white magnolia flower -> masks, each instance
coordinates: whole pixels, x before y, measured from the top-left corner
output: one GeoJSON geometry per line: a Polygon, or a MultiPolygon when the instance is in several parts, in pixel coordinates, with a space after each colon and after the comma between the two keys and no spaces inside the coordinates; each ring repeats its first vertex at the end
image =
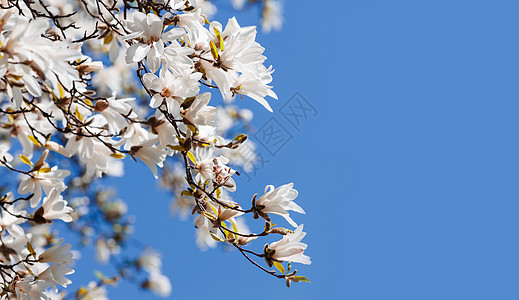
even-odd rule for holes
{"type": "Polygon", "coordinates": [[[107,292],[104,286],[98,286],[96,282],[92,281],[85,287],[86,293],[83,299],[102,300],[110,300],[107,296],[107,292]]]}
{"type": "Polygon", "coordinates": [[[177,42],[173,42],[164,49],[163,55],[161,59],[163,69],[168,69],[174,73],[175,75],[180,76],[183,72],[192,70],[194,63],[192,59],[187,56],[194,54],[194,50],[192,48],[180,46],[177,42]]]}
{"type": "Polygon", "coordinates": [[[52,285],[57,293],[56,285],[60,285],[67,288],[67,285],[72,283],[72,281],[64,276],[72,274],[76,272],[66,264],[53,264],[44,271],[38,275],[38,279],[40,279],[52,285]]]}
{"type": "Polygon", "coordinates": [[[211,1],[205,0],[196,0],[198,7],[203,15],[204,15],[209,19],[211,19],[217,12],[217,8],[211,1]]]}
{"type": "Polygon", "coordinates": [[[197,173],[194,179],[198,182],[204,182],[208,180],[211,188],[214,183],[232,192],[236,190],[236,185],[234,180],[232,177],[237,171],[227,166],[229,160],[225,157],[221,155],[217,157],[214,156],[215,148],[214,144],[211,144],[206,147],[199,147],[195,150],[196,168],[193,170],[197,173]]]}
{"type": "Polygon", "coordinates": [[[179,115],[180,107],[180,102],[184,99],[183,98],[196,96],[199,90],[198,81],[202,75],[201,73],[194,73],[192,74],[186,73],[186,78],[181,78],[176,76],[168,70],[160,72],[160,77],[158,77],[154,74],[150,73],[143,74],[143,78],[144,84],[156,93],[150,101],[150,107],[155,108],[159,107],[165,99],[168,106],[168,111],[175,116],[179,115]]]}
{"type": "Polygon", "coordinates": [[[44,293],[47,288],[50,287],[48,283],[42,280],[38,280],[33,276],[29,276],[16,281],[15,280],[14,288],[16,295],[16,299],[25,300],[31,300],[48,299],[44,293]]]}
{"type": "Polygon", "coordinates": [[[42,189],[48,197],[52,189],[54,189],[60,192],[64,191],[67,187],[64,182],[64,178],[70,175],[70,171],[66,170],[60,170],[56,165],[46,172],[35,171],[31,172],[31,176],[24,175],[24,179],[20,182],[18,189],[18,193],[22,194],[26,194],[30,193],[34,194],[30,200],[30,204],[33,208],[37,206],[41,199],[42,195],[42,189]]]}
{"type": "Polygon", "coordinates": [[[42,206],[35,212],[35,217],[41,217],[45,220],[60,219],[65,222],[71,222],[73,219],[70,214],[73,210],[71,207],[67,206],[67,201],[63,200],[63,198],[56,189],[52,189],[49,195],[45,198],[44,198],[42,206]]]}
{"type": "Polygon", "coordinates": [[[156,2],[162,3],[166,2],[169,3],[170,8],[175,9],[179,9],[186,5],[186,0],[172,0],[168,1],[162,0],[160,0],[156,2]]]}
{"type": "Polygon", "coordinates": [[[187,39],[190,45],[196,49],[196,44],[203,44],[207,42],[209,31],[204,27],[205,21],[198,10],[193,13],[183,14],[177,15],[178,21],[177,25],[181,28],[187,32],[187,39]]]}
{"type": "Polygon", "coordinates": [[[193,102],[185,112],[183,117],[192,124],[195,125],[209,125],[214,126],[216,122],[217,111],[216,107],[208,106],[208,104],[211,98],[211,93],[204,93],[197,96],[193,101],[193,102]]]}
{"type": "MultiPolygon", "coordinates": [[[[123,176],[122,162],[112,157],[111,158],[112,151],[103,144],[103,142],[96,138],[82,137],[81,134],[89,134],[89,132],[96,134],[101,131],[93,127],[87,126],[85,131],[81,130],[80,131],[78,136],[72,135],[69,138],[65,147],[66,152],[71,156],[77,154],[79,157],[81,162],[86,168],[86,172],[85,176],[90,177],[95,176],[100,177],[104,173],[114,176],[123,176]]],[[[96,115],[91,118],[95,119],[91,125],[94,126],[98,125],[103,126],[105,119],[100,115],[96,115]]],[[[110,144],[114,145],[115,143],[112,139],[101,137],[101,139],[110,144]]],[[[127,127],[128,128],[132,128],[133,123],[127,127]]]]}
{"type": "Polygon", "coordinates": [[[12,30],[3,30],[0,40],[2,44],[2,56],[8,57],[11,62],[15,63],[21,63],[30,62],[28,66],[17,66],[15,70],[23,70],[23,75],[21,79],[30,94],[37,97],[41,95],[41,90],[36,80],[34,80],[34,75],[36,75],[44,80],[49,82],[54,90],[58,91],[60,84],[66,88],[72,88],[72,82],[79,79],[77,70],[68,63],[81,58],[81,53],[76,49],[72,49],[67,41],[52,41],[43,37],[45,32],[49,27],[49,23],[43,19],[32,19],[14,13],[11,19],[12,30]]]}
{"type": "Polygon", "coordinates": [[[9,144],[4,142],[0,142],[0,160],[4,160],[7,162],[11,162],[13,158],[11,154],[9,153],[8,152],[10,148],[9,144]]]}
{"type": "Polygon", "coordinates": [[[267,85],[272,80],[270,76],[273,70],[265,68],[263,64],[266,59],[262,54],[265,49],[255,41],[257,31],[255,27],[240,27],[235,18],[230,18],[222,33],[222,25],[217,22],[211,22],[211,31],[210,44],[205,46],[205,50],[201,53],[202,58],[199,62],[207,77],[215,82],[226,101],[230,101],[235,94],[247,95],[262,104],[267,110],[272,111],[271,107],[264,98],[268,96],[276,98],[275,94],[271,90],[272,87],[267,85]]]}
{"type": "Polygon", "coordinates": [[[154,139],[153,134],[140,123],[132,122],[126,129],[123,136],[124,143],[125,141],[124,148],[126,150],[130,150],[132,146],[137,146],[147,142],[148,141],[154,139]]]}
{"type": "Polygon", "coordinates": [[[110,133],[119,133],[124,128],[128,126],[128,122],[125,116],[133,118],[137,117],[137,114],[132,110],[132,106],[126,102],[134,101],[134,98],[116,99],[116,93],[114,92],[111,97],[106,100],[98,100],[95,105],[96,111],[102,114],[105,118],[108,124],[109,129],[110,133]]]}
{"type": "Polygon", "coordinates": [[[169,145],[178,145],[178,140],[176,136],[176,132],[174,127],[167,121],[163,119],[159,119],[155,117],[149,117],[148,122],[151,128],[151,132],[158,135],[160,145],[164,146],[169,145]]]}
{"type": "MultiPolygon", "coordinates": [[[[0,227],[2,231],[8,230],[10,234],[24,234],[24,230],[17,224],[25,223],[25,220],[16,216],[27,216],[27,211],[17,203],[11,205],[5,205],[3,209],[0,213],[0,227]]],[[[5,198],[1,200],[8,203],[14,201],[14,194],[10,192],[5,195],[5,198]]]]}
{"type": "Polygon", "coordinates": [[[234,8],[234,9],[241,10],[244,6],[244,4],[248,1],[246,0],[231,0],[232,4],[234,8]]]}
{"type": "Polygon", "coordinates": [[[32,157],[35,144],[27,137],[33,135],[28,123],[35,128],[38,128],[38,131],[45,135],[52,134],[56,131],[52,127],[47,121],[40,118],[38,114],[32,113],[26,113],[23,117],[19,116],[15,117],[12,126],[10,133],[11,136],[14,137],[19,141],[23,148],[23,154],[30,158],[32,157]]]}
{"type": "Polygon", "coordinates": [[[213,180],[214,176],[214,159],[213,155],[215,150],[213,144],[209,145],[211,146],[205,147],[198,147],[195,151],[196,167],[195,171],[199,173],[194,177],[197,182],[201,181],[204,182],[207,180],[213,180]]]}
{"type": "Polygon", "coordinates": [[[266,0],[263,9],[262,14],[262,18],[261,23],[262,29],[265,33],[269,33],[273,29],[277,31],[281,29],[283,23],[283,19],[282,14],[283,13],[282,4],[277,0],[266,0]]]}
{"type": "Polygon", "coordinates": [[[234,84],[232,89],[236,94],[241,95],[245,95],[255,100],[271,112],[273,111],[269,103],[265,99],[265,97],[269,96],[277,100],[278,98],[276,94],[272,90],[272,86],[267,85],[273,80],[271,75],[274,71],[271,65],[268,69],[263,66],[265,65],[258,65],[258,72],[245,72],[241,74],[234,84]]]}
{"type": "Polygon", "coordinates": [[[56,300],[66,300],[66,292],[64,291],[62,291],[58,293],[51,289],[49,291],[48,289],[45,293],[49,299],[56,300]]]}
{"type": "Polygon", "coordinates": [[[147,64],[151,72],[156,72],[160,66],[160,58],[164,51],[164,42],[172,41],[181,37],[185,33],[181,28],[176,28],[163,32],[164,29],[163,22],[159,17],[152,13],[146,15],[140,12],[134,12],[132,19],[126,21],[127,27],[132,33],[124,37],[125,40],[133,39],[137,40],[134,44],[127,49],[126,56],[126,63],[138,62],[146,58],[147,64]]]}
{"type": "Polygon", "coordinates": [[[236,185],[234,180],[232,177],[237,171],[226,165],[230,162],[227,158],[223,156],[219,156],[213,160],[214,162],[214,181],[217,185],[225,188],[229,191],[232,192],[236,191],[236,185]]]}
{"type": "Polygon", "coordinates": [[[293,201],[298,195],[298,191],[292,188],[294,184],[290,183],[291,184],[286,184],[275,189],[274,190],[274,186],[270,185],[266,186],[264,195],[255,201],[256,209],[260,210],[265,213],[270,213],[279,215],[285,218],[292,226],[296,227],[297,225],[290,217],[288,211],[289,210],[295,211],[299,213],[305,214],[304,210],[293,201]]]}
{"type": "Polygon", "coordinates": [[[27,242],[28,241],[27,234],[20,225],[20,231],[16,230],[11,230],[8,234],[6,231],[2,231],[0,234],[4,248],[8,250],[5,258],[12,263],[16,263],[15,262],[25,258],[28,252],[26,248],[27,242]]]}
{"type": "Polygon", "coordinates": [[[162,266],[161,255],[157,252],[150,248],[146,248],[143,252],[139,258],[136,263],[137,265],[145,270],[150,273],[159,273],[162,266]]]}
{"type": "Polygon", "coordinates": [[[156,140],[152,140],[138,146],[133,146],[131,149],[132,155],[138,158],[144,162],[148,166],[152,172],[155,178],[158,178],[157,165],[161,168],[163,167],[163,163],[166,157],[166,150],[162,147],[155,147],[156,140]]]}
{"type": "Polygon", "coordinates": [[[70,244],[66,244],[62,245],[63,239],[60,239],[59,242],[54,245],[41,254],[37,260],[41,263],[50,263],[65,264],[69,264],[73,262],[73,254],[70,252],[71,246],[70,244]]]}
{"type": "MultiPolygon", "coordinates": [[[[93,81],[97,89],[100,96],[105,96],[109,97],[113,92],[117,92],[119,94],[126,88],[132,85],[136,84],[134,76],[131,76],[134,74],[135,64],[127,64],[124,59],[124,56],[120,55],[119,56],[112,65],[97,72],[93,76],[93,81]]],[[[117,42],[113,40],[112,44],[117,44],[117,42]]]]}
{"type": "Polygon", "coordinates": [[[307,247],[307,245],[300,242],[306,234],[303,231],[303,226],[302,224],[297,227],[293,233],[285,235],[281,240],[270,244],[265,246],[265,252],[267,256],[267,261],[270,265],[272,264],[271,260],[280,261],[280,262],[285,261],[295,262],[309,265],[311,264],[310,257],[304,255],[304,251],[307,247]]]}
{"type": "Polygon", "coordinates": [[[147,281],[143,284],[143,286],[159,296],[164,297],[168,297],[171,293],[172,288],[171,285],[169,278],[159,273],[154,272],[150,274],[150,276],[147,281]]]}
{"type": "Polygon", "coordinates": [[[107,263],[109,260],[111,253],[106,242],[104,238],[101,238],[97,240],[96,245],[96,258],[99,262],[103,263],[107,263]]]}

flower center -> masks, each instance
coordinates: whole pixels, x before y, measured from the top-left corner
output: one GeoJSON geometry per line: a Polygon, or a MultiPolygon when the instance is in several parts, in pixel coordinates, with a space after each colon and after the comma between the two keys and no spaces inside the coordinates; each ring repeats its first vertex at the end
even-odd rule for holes
{"type": "Polygon", "coordinates": [[[166,98],[171,97],[171,92],[168,88],[164,88],[160,94],[161,96],[166,98]]]}

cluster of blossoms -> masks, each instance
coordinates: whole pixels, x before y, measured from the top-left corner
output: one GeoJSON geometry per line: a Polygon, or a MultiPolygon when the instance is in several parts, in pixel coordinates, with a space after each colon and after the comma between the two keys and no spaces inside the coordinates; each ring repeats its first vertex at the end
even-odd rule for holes
{"type": "MultiPolygon", "coordinates": [[[[236,98],[251,99],[272,112],[268,99],[278,99],[271,87],[273,68],[265,65],[264,49],[256,40],[256,27],[241,27],[234,17],[225,24],[207,20],[217,9],[210,1],[197,0],[147,1],[25,1],[1,0],[0,21],[0,171],[17,176],[6,176],[1,189],[16,189],[16,194],[8,191],[1,197],[0,274],[3,299],[62,299],[66,295],[58,292],[57,286],[67,287],[71,282],[66,276],[73,273],[71,246],[56,238],[55,223],[68,223],[67,229],[78,233],[84,245],[95,245],[99,262],[110,262],[112,256],[119,255],[132,231],[132,218],[126,217],[127,205],[121,200],[112,200],[113,194],[94,186],[106,176],[122,176],[124,158],[142,161],[176,197],[175,207],[196,216],[197,242],[203,250],[221,243],[232,246],[262,270],[287,282],[308,281],[291,270],[291,262],[310,264],[310,258],[304,254],[307,245],[300,242],[305,234],[290,216],[289,211],[305,213],[294,201],[298,194],[291,184],[267,186],[263,195],[253,195],[249,209],[230,199],[237,188],[237,166],[247,169],[255,159],[253,154],[244,159],[240,154],[255,147],[245,134],[229,135],[236,122],[248,123],[252,118],[252,113],[233,104],[236,98]],[[260,253],[247,249],[249,242],[272,234],[282,235],[280,240],[265,244],[260,253]],[[252,234],[244,221],[247,215],[264,222],[263,231],[252,234]],[[276,226],[269,218],[273,215],[282,216],[295,230],[276,226]],[[223,100],[220,105],[209,105],[216,89],[223,100]],[[252,260],[251,255],[264,259],[266,268],[252,260]],[[274,266],[280,273],[268,269],[274,266]],[[97,217],[101,222],[90,222],[97,217]]],[[[114,284],[120,279],[136,279],[135,274],[144,271],[141,287],[167,297],[171,291],[170,281],[162,272],[160,255],[149,247],[142,253],[118,268],[119,273],[110,278],[98,273],[99,282],[92,282],[76,291],[77,299],[108,299],[103,285],[114,284]]],[[[247,5],[261,5],[263,29],[267,31],[281,27],[281,7],[278,1],[233,1],[237,10],[247,5]]]]}

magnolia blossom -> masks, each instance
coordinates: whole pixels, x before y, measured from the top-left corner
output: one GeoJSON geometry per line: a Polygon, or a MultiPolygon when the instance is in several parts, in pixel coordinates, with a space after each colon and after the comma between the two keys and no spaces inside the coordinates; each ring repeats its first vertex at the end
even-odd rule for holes
{"type": "Polygon", "coordinates": [[[138,146],[133,146],[131,149],[132,155],[138,158],[144,162],[148,166],[152,172],[155,178],[158,178],[157,166],[163,167],[163,162],[166,157],[166,152],[165,148],[159,147],[154,146],[155,142],[156,141],[152,140],[138,146]]]}
{"type": "Polygon", "coordinates": [[[161,59],[162,67],[162,71],[167,69],[177,76],[182,76],[182,74],[187,72],[192,73],[194,65],[194,63],[192,59],[187,56],[195,54],[194,49],[186,47],[182,47],[178,42],[173,42],[165,48],[163,55],[161,59]]]}
{"type": "Polygon", "coordinates": [[[55,285],[60,285],[66,287],[73,282],[64,276],[72,274],[76,272],[66,264],[53,264],[43,272],[38,275],[38,278],[52,284],[56,292],[58,291],[55,285]]]}
{"type": "Polygon", "coordinates": [[[100,100],[96,102],[95,107],[96,111],[101,113],[104,117],[109,127],[109,131],[112,133],[118,133],[124,128],[128,126],[127,116],[133,118],[137,116],[132,110],[132,107],[126,102],[134,100],[134,98],[116,99],[116,94],[114,93],[109,99],[105,100],[100,100]]]}
{"type": "Polygon", "coordinates": [[[155,108],[159,107],[165,99],[168,106],[168,111],[174,115],[179,115],[180,107],[180,102],[183,98],[196,96],[199,90],[198,80],[202,77],[202,73],[185,73],[185,77],[179,77],[174,75],[169,71],[160,72],[160,77],[158,77],[154,74],[148,73],[143,76],[143,80],[148,87],[157,93],[152,98],[150,102],[150,107],[155,108]]]}
{"type": "Polygon", "coordinates": [[[201,215],[196,219],[195,226],[197,228],[196,235],[196,242],[198,246],[202,251],[205,251],[209,248],[213,248],[217,246],[217,241],[213,237],[214,235],[218,235],[218,232],[208,220],[206,217],[201,215]]]}
{"type": "MultiPolygon", "coordinates": [[[[126,87],[136,84],[134,76],[131,76],[134,74],[135,64],[127,64],[124,59],[123,55],[119,55],[112,65],[99,71],[94,73],[93,78],[94,84],[98,87],[98,91],[101,96],[111,96],[114,91],[118,94],[121,94],[126,87]]],[[[117,42],[113,40],[112,44],[117,44],[117,42]]]]}
{"type": "MultiPolygon", "coordinates": [[[[305,212],[292,201],[298,196],[291,183],[280,187],[269,186],[259,200],[254,196],[252,209],[243,208],[228,193],[238,191],[235,168],[241,166],[247,172],[256,160],[254,144],[246,144],[246,132],[236,133],[237,125],[247,127],[253,112],[229,104],[239,97],[250,97],[272,112],[267,97],[278,99],[271,86],[273,69],[265,64],[264,48],[256,41],[256,27],[239,25],[234,17],[225,25],[207,20],[217,10],[210,0],[158,0],[138,3],[54,0],[38,1],[7,1],[0,12],[0,96],[0,164],[5,175],[5,192],[0,195],[0,259],[3,263],[1,282],[3,288],[2,297],[8,299],[107,299],[105,288],[99,285],[111,284],[128,277],[104,274],[98,283],[91,282],[74,293],[58,294],[58,286],[66,287],[71,284],[72,262],[80,256],[59,238],[61,229],[80,234],[83,245],[95,247],[99,262],[116,261],[124,262],[122,275],[133,272],[132,279],[147,278],[140,286],[165,298],[172,292],[171,281],[161,273],[162,262],[159,254],[148,247],[136,258],[122,255],[134,222],[127,204],[102,188],[105,176],[122,176],[123,162],[131,159],[144,162],[158,179],[158,168],[165,168],[160,183],[179,198],[176,207],[196,215],[197,243],[203,249],[216,246],[218,242],[239,248],[271,233],[287,234],[283,239],[264,247],[267,264],[284,261],[311,263],[303,253],[307,245],[300,243],[304,235],[301,225],[292,233],[288,229],[272,228],[268,214],[279,214],[296,227],[288,211],[305,212]],[[263,231],[254,235],[239,217],[247,214],[267,220],[263,231]],[[211,104],[211,92],[223,95],[223,104],[211,104]],[[52,226],[55,219],[74,223],[69,226],[52,226]],[[35,164],[32,155],[42,152],[35,164]],[[19,196],[8,191],[17,187],[19,196]],[[15,161],[12,154],[24,153],[15,161]]],[[[233,6],[258,5],[262,12],[264,31],[281,25],[281,9],[274,0],[255,1],[233,0],[233,6]]],[[[259,266],[249,254],[256,252],[242,251],[254,265],[259,266]]]]}
{"type": "Polygon", "coordinates": [[[107,296],[107,292],[104,286],[98,286],[96,282],[92,281],[85,287],[85,293],[84,298],[80,298],[82,299],[109,300],[107,296]]]}
{"type": "Polygon", "coordinates": [[[170,123],[163,119],[157,119],[156,117],[152,117],[148,119],[148,124],[150,125],[152,133],[157,134],[159,139],[159,141],[162,146],[173,145],[178,144],[178,140],[176,136],[176,132],[174,127],[170,123]]]}
{"type": "MultiPolygon", "coordinates": [[[[13,205],[5,205],[3,209],[0,213],[0,227],[2,231],[6,230],[13,234],[24,234],[24,230],[18,225],[25,222],[25,220],[16,216],[27,216],[27,211],[22,206],[17,203],[13,203],[13,205]]],[[[5,202],[10,202],[14,201],[14,197],[13,193],[9,192],[4,196],[6,197],[1,200],[5,202]]]]}
{"type": "MultiPolygon", "coordinates": [[[[101,137],[98,139],[88,138],[81,136],[82,134],[90,132],[95,133],[99,132],[99,130],[89,126],[87,126],[85,131],[81,130],[79,132],[80,136],[69,138],[65,147],[65,151],[71,156],[77,154],[77,155],[86,168],[86,177],[95,176],[100,177],[104,173],[114,176],[120,176],[123,174],[122,163],[111,156],[114,153],[110,149],[106,147],[105,143],[111,144],[115,142],[109,138],[101,137]]],[[[95,120],[101,119],[98,115],[93,117],[94,122],[91,125],[98,124],[95,120]]]]}
{"type": "Polygon", "coordinates": [[[236,191],[236,184],[232,176],[236,174],[236,170],[232,169],[233,168],[227,166],[230,160],[223,156],[219,156],[213,160],[214,164],[214,181],[217,185],[225,188],[229,191],[232,192],[236,191]]]}
{"type": "Polygon", "coordinates": [[[25,194],[32,193],[33,195],[30,200],[31,207],[36,207],[40,201],[42,196],[42,189],[48,197],[52,189],[54,189],[60,192],[65,190],[67,187],[64,182],[64,178],[70,175],[70,171],[66,170],[60,170],[56,165],[45,172],[39,170],[31,172],[31,176],[24,177],[24,178],[20,183],[18,189],[18,193],[25,194]]]}
{"type": "Polygon", "coordinates": [[[282,12],[282,6],[279,0],[265,0],[264,7],[262,13],[262,18],[261,22],[262,30],[267,33],[271,31],[272,29],[276,30],[280,30],[282,26],[283,22],[282,12]]]}
{"type": "Polygon", "coordinates": [[[65,264],[69,264],[73,262],[73,256],[71,252],[70,253],[71,245],[69,244],[63,244],[62,246],[63,239],[60,239],[58,243],[51,247],[41,254],[39,256],[38,261],[42,263],[52,263],[65,264]]]}
{"type": "Polygon", "coordinates": [[[184,113],[184,119],[190,123],[194,125],[210,125],[214,126],[216,121],[217,108],[213,107],[208,105],[211,97],[211,93],[204,93],[197,96],[189,107],[184,113]]]}
{"type": "Polygon", "coordinates": [[[264,99],[267,95],[276,98],[274,92],[269,92],[272,87],[267,85],[272,80],[268,78],[272,72],[271,69],[266,69],[263,63],[267,58],[261,54],[265,51],[260,44],[255,41],[256,35],[256,31],[255,27],[240,27],[235,18],[230,18],[222,33],[222,25],[217,22],[212,22],[211,27],[212,33],[215,37],[210,43],[208,51],[204,52],[200,64],[209,78],[215,82],[223,96],[225,100],[230,100],[235,93],[248,95],[264,106],[267,110],[272,111],[272,109],[266,100],[264,99]],[[245,77],[240,79],[240,74],[249,74],[245,77]],[[212,63],[213,59],[217,62],[212,63]],[[244,91],[240,92],[243,87],[244,91]]]}
{"type": "Polygon", "coordinates": [[[147,281],[143,284],[144,287],[150,290],[159,296],[164,297],[168,297],[171,293],[172,288],[171,285],[169,278],[159,273],[150,273],[150,276],[147,281]]]}
{"type": "Polygon", "coordinates": [[[153,13],[149,13],[146,15],[140,12],[134,12],[131,20],[126,20],[127,28],[132,32],[124,37],[125,40],[134,39],[138,38],[140,41],[135,43],[127,49],[126,56],[126,63],[138,62],[147,57],[147,65],[151,72],[156,72],[160,66],[160,57],[164,51],[164,41],[171,41],[181,37],[185,33],[177,27],[163,33],[163,21],[153,13]]]}
{"type": "Polygon", "coordinates": [[[35,214],[35,218],[39,217],[44,219],[42,220],[60,219],[65,222],[71,222],[73,219],[70,214],[73,209],[67,205],[67,201],[63,200],[63,198],[56,189],[52,189],[48,196],[49,197],[44,198],[41,208],[37,210],[35,214]]]}
{"type": "Polygon", "coordinates": [[[215,147],[212,143],[210,146],[204,147],[198,147],[195,152],[196,164],[195,171],[198,173],[195,178],[196,181],[205,181],[209,180],[210,186],[212,187],[214,182],[218,187],[220,186],[232,192],[236,190],[236,183],[232,177],[237,171],[228,166],[229,160],[223,156],[214,157],[215,147]]]}
{"type": "Polygon", "coordinates": [[[271,213],[279,215],[285,218],[292,226],[297,227],[297,224],[293,221],[289,215],[288,210],[295,211],[299,213],[305,214],[304,210],[293,201],[298,195],[298,191],[292,188],[294,184],[290,183],[291,184],[286,184],[275,189],[274,190],[274,186],[270,185],[266,186],[265,190],[265,194],[255,201],[256,209],[261,211],[264,213],[271,213]]]}
{"type": "Polygon", "coordinates": [[[220,200],[220,202],[224,203],[225,205],[218,206],[218,212],[217,219],[220,221],[226,221],[231,219],[234,220],[234,218],[240,216],[244,214],[241,210],[241,207],[236,203],[237,202],[220,200]]]}
{"type": "Polygon", "coordinates": [[[162,264],[161,258],[159,253],[150,248],[146,248],[139,258],[136,262],[137,266],[141,267],[150,273],[155,273],[160,272],[160,271],[162,264]]]}
{"type": "Polygon", "coordinates": [[[309,265],[311,264],[310,257],[304,255],[304,251],[308,246],[300,241],[305,237],[306,233],[303,232],[303,225],[301,224],[296,228],[294,232],[286,235],[279,241],[266,245],[265,246],[265,250],[267,262],[271,265],[272,264],[271,260],[278,261],[287,261],[300,263],[309,265]]]}
{"type": "Polygon", "coordinates": [[[244,5],[247,1],[248,0],[231,0],[232,4],[235,9],[242,9],[244,5]]]}
{"type": "Polygon", "coordinates": [[[105,238],[99,238],[96,243],[96,257],[99,262],[103,263],[107,263],[112,255],[120,254],[121,248],[116,242],[114,239],[111,239],[105,240],[105,238]]]}
{"type": "Polygon", "coordinates": [[[44,294],[45,290],[49,287],[49,284],[43,280],[39,280],[35,279],[35,276],[29,276],[19,280],[15,282],[14,289],[16,293],[17,299],[30,300],[47,299],[46,295],[44,294]]]}

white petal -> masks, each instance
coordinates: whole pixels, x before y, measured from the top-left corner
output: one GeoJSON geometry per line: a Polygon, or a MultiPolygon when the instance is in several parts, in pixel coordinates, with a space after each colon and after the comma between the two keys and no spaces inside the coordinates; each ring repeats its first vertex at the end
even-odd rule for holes
{"type": "Polygon", "coordinates": [[[126,54],[126,63],[138,62],[143,60],[146,56],[150,50],[150,46],[148,45],[143,44],[139,43],[136,43],[128,48],[126,54]]]}

